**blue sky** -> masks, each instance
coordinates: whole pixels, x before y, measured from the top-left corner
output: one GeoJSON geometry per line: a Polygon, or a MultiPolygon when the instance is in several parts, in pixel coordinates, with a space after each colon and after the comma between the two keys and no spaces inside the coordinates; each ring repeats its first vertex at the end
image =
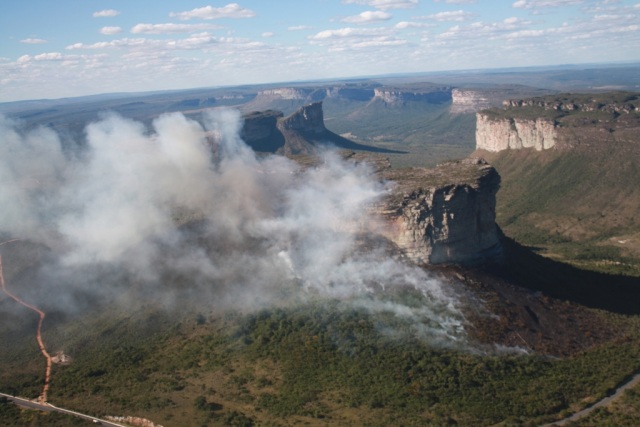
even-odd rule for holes
{"type": "Polygon", "coordinates": [[[0,102],[24,99],[55,98],[110,92],[174,89],[371,75],[390,73],[603,62],[640,61],[640,1],[606,0],[298,0],[179,1],[125,0],[3,0],[0,5],[0,102]]]}

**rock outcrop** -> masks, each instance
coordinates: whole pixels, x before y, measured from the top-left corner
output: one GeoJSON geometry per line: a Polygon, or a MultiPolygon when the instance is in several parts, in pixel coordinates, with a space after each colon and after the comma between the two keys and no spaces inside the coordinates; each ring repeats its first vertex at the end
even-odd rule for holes
{"type": "Polygon", "coordinates": [[[525,119],[508,117],[500,118],[496,118],[486,113],[481,112],[476,114],[476,148],[494,152],[511,149],[534,148],[539,151],[554,147],[558,138],[555,122],[547,118],[525,119]]]}
{"type": "Polygon", "coordinates": [[[551,148],[568,149],[577,146],[600,146],[604,143],[621,142],[634,142],[640,126],[640,94],[625,92],[611,92],[595,94],[568,94],[550,95],[525,99],[513,99],[504,101],[502,109],[494,108],[477,113],[476,148],[492,151],[533,147],[537,150],[543,150],[551,148]]]}
{"type": "Polygon", "coordinates": [[[424,102],[434,104],[438,104],[450,102],[452,98],[451,87],[446,86],[444,87],[416,88],[417,89],[405,88],[384,87],[374,88],[374,101],[380,101],[389,106],[402,106],[409,102],[424,102]]]}
{"type": "Polygon", "coordinates": [[[240,134],[243,140],[256,151],[277,153],[287,155],[314,154],[320,146],[333,146],[346,149],[389,153],[394,151],[358,144],[332,132],[325,127],[323,110],[321,101],[302,106],[298,110],[286,117],[279,111],[271,110],[254,112],[244,115],[244,124],[240,134]]]}
{"type": "Polygon", "coordinates": [[[502,249],[499,237],[499,229],[495,222],[496,194],[500,185],[500,177],[495,169],[482,159],[476,158],[444,163],[433,169],[414,168],[406,169],[391,169],[384,172],[385,177],[395,182],[396,186],[390,195],[382,201],[377,210],[385,219],[388,225],[385,232],[387,238],[394,242],[407,257],[419,264],[454,264],[473,265],[502,261],[502,249]]]}
{"type": "Polygon", "coordinates": [[[278,128],[283,131],[287,131],[291,130],[319,134],[327,131],[327,130],[324,124],[324,118],[322,106],[322,102],[316,102],[304,106],[294,113],[278,122],[278,128]]]}
{"type": "Polygon", "coordinates": [[[452,101],[450,112],[454,114],[470,113],[474,113],[484,109],[490,108],[492,104],[485,92],[475,90],[453,89],[451,93],[452,101]]]}
{"type": "Polygon", "coordinates": [[[279,119],[283,118],[283,113],[279,111],[268,110],[266,111],[249,113],[243,116],[244,121],[240,136],[250,147],[256,151],[263,152],[275,152],[284,145],[284,139],[277,129],[277,123],[279,119]]]}

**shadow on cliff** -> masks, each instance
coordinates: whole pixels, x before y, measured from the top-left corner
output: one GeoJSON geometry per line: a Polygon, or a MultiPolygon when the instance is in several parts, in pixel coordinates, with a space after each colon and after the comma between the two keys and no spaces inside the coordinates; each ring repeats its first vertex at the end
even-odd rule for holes
{"type": "Polygon", "coordinates": [[[500,266],[495,265],[485,267],[484,270],[515,285],[542,292],[550,297],[574,302],[589,307],[627,315],[640,314],[640,278],[602,273],[584,270],[540,256],[528,248],[521,245],[514,240],[502,234],[501,238],[505,256],[505,263],[500,266]]]}
{"type": "Polygon", "coordinates": [[[284,143],[279,152],[286,154],[312,154],[322,147],[334,147],[340,149],[386,154],[406,154],[406,151],[388,149],[367,145],[357,143],[327,130],[320,132],[293,131],[282,130],[284,143]]]}

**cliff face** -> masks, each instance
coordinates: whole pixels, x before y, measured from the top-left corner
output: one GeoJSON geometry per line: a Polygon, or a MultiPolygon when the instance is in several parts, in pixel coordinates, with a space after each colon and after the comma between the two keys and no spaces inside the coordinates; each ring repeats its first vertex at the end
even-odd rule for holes
{"type": "Polygon", "coordinates": [[[491,107],[491,102],[484,92],[473,90],[453,89],[451,94],[452,96],[452,104],[450,110],[450,112],[454,114],[469,113],[473,113],[491,107]]]}
{"type": "Polygon", "coordinates": [[[279,111],[269,110],[261,112],[253,112],[243,116],[244,121],[241,133],[241,138],[251,147],[256,151],[267,152],[274,152],[284,145],[284,138],[279,133],[276,126],[278,120],[283,117],[283,113],[279,111]]]}
{"type": "Polygon", "coordinates": [[[466,159],[461,161],[444,163],[433,169],[403,169],[386,171],[385,177],[397,183],[396,188],[376,209],[386,219],[388,226],[384,235],[396,244],[405,255],[416,263],[437,264],[448,263],[475,265],[486,262],[501,262],[502,250],[499,238],[499,230],[495,222],[495,197],[500,185],[500,177],[494,168],[481,159],[466,159]]]}
{"type": "Polygon", "coordinates": [[[279,121],[278,126],[281,130],[291,130],[315,133],[321,133],[326,131],[323,114],[322,102],[316,102],[305,106],[304,106],[294,113],[287,117],[279,121]]]}
{"type": "Polygon", "coordinates": [[[494,152],[511,149],[534,148],[539,151],[555,147],[558,137],[554,121],[546,118],[528,119],[510,118],[512,117],[500,118],[495,118],[484,113],[477,113],[476,130],[476,148],[494,152]]]}
{"type": "Polygon", "coordinates": [[[417,90],[382,87],[374,89],[374,101],[379,100],[390,106],[400,106],[413,101],[437,104],[449,102],[451,101],[451,87],[442,87],[417,90]]]}
{"type": "Polygon", "coordinates": [[[496,108],[482,111],[477,114],[476,141],[476,148],[492,151],[533,147],[537,150],[544,150],[554,147],[567,149],[578,146],[600,146],[604,143],[619,142],[634,142],[640,126],[640,94],[625,92],[610,92],[595,94],[564,94],[504,101],[502,110],[496,108]]]}

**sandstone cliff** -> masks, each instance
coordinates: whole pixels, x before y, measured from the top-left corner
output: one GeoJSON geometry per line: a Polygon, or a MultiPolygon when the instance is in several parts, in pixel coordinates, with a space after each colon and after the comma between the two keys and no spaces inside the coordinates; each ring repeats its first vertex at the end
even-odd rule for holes
{"type": "Polygon", "coordinates": [[[555,146],[557,139],[557,135],[556,126],[553,120],[543,118],[531,119],[524,119],[507,117],[505,118],[496,118],[481,112],[476,114],[476,148],[494,152],[509,149],[534,148],[537,150],[542,150],[551,148],[555,146]]]}
{"type": "Polygon", "coordinates": [[[395,182],[396,186],[390,195],[377,207],[377,211],[385,218],[388,225],[384,235],[396,244],[405,255],[416,263],[435,264],[452,263],[456,264],[475,265],[487,262],[501,262],[502,250],[499,237],[499,230],[495,222],[496,194],[500,185],[500,177],[494,168],[481,159],[467,159],[460,161],[443,163],[434,169],[413,168],[386,170],[384,177],[395,182]]]}
{"type": "Polygon", "coordinates": [[[446,103],[451,101],[451,87],[446,86],[442,87],[428,87],[422,88],[400,87],[379,87],[374,89],[374,97],[372,102],[379,101],[388,106],[402,106],[409,102],[424,102],[432,104],[437,104],[446,103]]]}
{"type": "Polygon", "coordinates": [[[248,113],[243,116],[244,124],[240,135],[246,143],[256,151],[265,152],[272,152],[287,155],[314,154],[320,146],[333,146],[339,148],[376,152],[385,152],[390,153],[395,151],[355,143],[328,130],[325,126],[322,102],[316,102],[302,106],[293,113],[285,117],[282,112],[271,110],[248,113]]]}
{"type": "Polygon", "coordinates": [[[565,149],[581,145],[595,146],[615,142],[633,142],[640,128],[640,96],[626,91],[594,94],[568,94],[552,95],[527,99],[504,100],[502,109],[495,108],[477,113],[476,140],[476,148],[494,152],[509,149],[533,148],[543,150],[555,147],[565,149]]]}
{"type": "Polygon", "coordinates": [[[490,99],[485,92],[477,90],[453,89],[451,94],[452,98],[452,104],[450,110],[450,112],[454,114],[469,113],[474,113],[481,110],[489,108],[492,106],[490,99]]]}

